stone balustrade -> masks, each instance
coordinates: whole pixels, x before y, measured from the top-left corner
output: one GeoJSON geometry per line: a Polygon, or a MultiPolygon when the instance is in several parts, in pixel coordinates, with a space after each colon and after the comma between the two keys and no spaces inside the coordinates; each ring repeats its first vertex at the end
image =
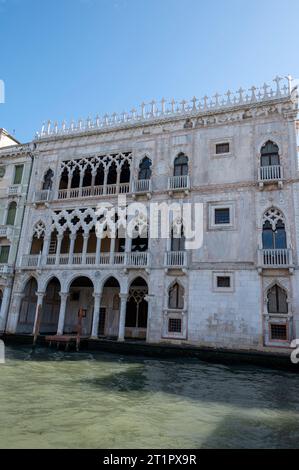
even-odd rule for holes
{"type": "Polygon", "coordinates": [[[53,197],[53,193],[52,190],[48,189],[50,190],[43,190],[35,191],[33,195],[33,201],[34,203],[38,203],[50,201],[53,197]]]}
{"type": "Polygon", "coordinates": [[[136,193],[142,194],[151,193],[152,189],[151,179],[135,179],[133,182],[133,192],[136,193]]]}
{"type": "Polygon", "coordinates": [[[280,181],[283,179],[283,169],[281,165],[272,165],[270,166],[261,166],[259,169],[259,181],[263,182],[280,181]]]}
{"type": "Polygon", "coordinates": [[[190,180],[189,175],[180,175],[178,176],[174,176],[168,177],[168,191],[172,191],[189,190],[190,188],[190,180]]]}
{"type": "Polygon", "coordinates": [[[292,251],[289,247],[285,249],[260,249],[258,252],[258,262],[259,266],[273,268],[288,267],[292,266],[293,262],[292,257],[292,251]]]}
{"type": "Polygon", "coordinates": [[[8,196],[15,196],[20,195],[21,191],[21,185],[12,185],[8,187],[7,192],[8,196]]]}
{"type": "Polygon", "coordinates": [[[71,255],[69,254],[61,254],[57,256],[54,254],[49,254],[43,259],[42,254],[30,255],[23,255],[21,262],[21,268],[32,268],[45,266],[46,268],[53,266],[53,267],[70,265],[73,266],[82,266],[87,267],[91,265],[94,266],[105,266],[109,267],[116,266],[120,266],[136,268],[145,268],[150,266],[150,256],[148,252],[133,252],[127,253],[123,252],[105,253],[100,253],[97,261],[97,254],[79,254],[75,253],[71,255]]]}
{"type": "Polygon", "coordinates": [[[13,266],[12,266],[5,264],[0,264],[0,272],[1,276],[3,274],[12,274],[13,272],[13,266]]]}
{"type": "Polygon", "coordinates": [[[58,190],[58,194],[57,198],[60,200],[78,198],[83,198],[99,196],[104,195],[109,195],[126,194],[130,192],[130,183],[122,183],[118,184],[110,184],[98,186],[81,187],[77,188],[62,189],[58,190]]]}
{"type": "Polygon", "coordinates": [[[187,252],[185,251],[169,251],[165,253],[165,258],[164,263],[165,267],[171,268],[180,267],[187,267],[187,252]]]}
{"type": "Polygon", "coordinates": [[[11,236],[13,228],[10,226],[5,225],[1,225],[0,228],[0,237],[2,237],[6,238],[10,236],[11,236]]]}

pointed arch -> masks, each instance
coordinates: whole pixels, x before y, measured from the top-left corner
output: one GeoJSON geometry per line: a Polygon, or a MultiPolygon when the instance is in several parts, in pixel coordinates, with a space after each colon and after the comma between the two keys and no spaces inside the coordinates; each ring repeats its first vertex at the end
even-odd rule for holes
{"type": "Polygon", "coordinates": [[[263,144],[261,148],[260,153],[261,165],[262,167],[267,166],[279,165],[280,163],[279,148],[277,144],[273,141],[269,140],[263,144]]]}
{"type": "Polygon", "coordinates": [[[131,282],[129,287],[126,308],[125,336],[131,338],[145,339],[146,337],[147,326],[148,316],[148,304],[145,299],[148,294],[148,283],[142,276],[136,276],[131,282]]]}
{"type": "Polygon", "coordinates": [[[54,173],[52,169],[50,167],[44,174],[42,188],[44,190],[50,190],[52,189],[54,173]]]}
{"type": "Polygon", "coordinates": [[[182,152],[180,152],[174,160],[174,176],[183,176],[188,175],[188,168],[189,160],[187,156],[182,152]]]}
{"type": "Polygon", "coordinates": [[[171,309],[180,310],[184,309],[184,303],[185,289],[181,283],[180,283],[177,279],[172,282],[168,288],[168,308],[171,309]]]}
{"type": "Polygon", "coordinates": [[[285,219],[283,214],[280,210],[275,207],[272,207],[264,212],[262,224],[262,241],[263,249],[287,249],[287,242],[285,224],[285,219]]]}
{"type": "Polygon", "coordinates": [[[150,158],[149,158],[146,154],[140,162],[139,165],[138,180],[149,180],[151,177],[152,169],[151,171],[152,162],[150,158]]]}
{"type": "Polygon", "coordinates": [[[36,310],[37,300],[38,283],[36,278],[34,276],[30,276],[26,281],[23,287],[23,296],[20,308],[20,313],[19,315],[17,328],[16,332],[26,334],[32,334],[34,323],[36,310]]]}
{"type": "Polygon", "coordinates": [[[44,239],[46,228],[44,223],[42,220],[38,220],[40,221],[36,222],[33,228],[33,233],[31,245],[30,254],[38,254],[42,252],[43,248],[44,239]]]}
{"type": "Polygon", "coordinates": [[[283,288],[276,282],[272,286],[267,288],[267,307],[268,313],[277,314],[288,314],[288,296],[287,291],[283,288]]]}
{"type": "Polygon", "coordinates": [[[39,330],[40,334],[56,334],[58,326],[59,314],[60,306],[60,302],[61,282],[55,275],[51,275],[47,280],[45,287],[45,294],[43,300],[42,311],[39,330]]]}

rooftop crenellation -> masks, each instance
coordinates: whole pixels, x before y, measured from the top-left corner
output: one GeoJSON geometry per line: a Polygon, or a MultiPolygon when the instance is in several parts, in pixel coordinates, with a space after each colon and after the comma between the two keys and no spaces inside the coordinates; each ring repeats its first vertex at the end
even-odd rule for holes
{"type": "Polygon", "coordinates": [[[185,116],[214,111],[219,111],[242,105],[251,104],[289,97],[291,96],[292,88],[292,76],[287,76],[283,77],[277,76],[272,81],[271,85],[265,83],[259,87],[253,86],[248,89],[239,88],[235,93],[230,90],[223,94],[216,93],[211,97],[205,96],[201,98],[194,97],[190,100],[175,101],[175,99],[167,100],[163,98],[159,101],[152,100],[149,104],[144,102],[137,108],[133,108],[130,112],[114,113],[110,115],[106,114],[101,117],[98,114],[93,120],[90,116],[85,120],[72,121],[69,123],[63,121],[60,126],[57,121],[52,122],[50,119],[42,125],[41,131],[36,133],[36,138],[39,139],[45,137],[59,135],[67,135],[100,129],[116,128],[125,125],[152,121],[163,118],[181,116],[185,116]]]}

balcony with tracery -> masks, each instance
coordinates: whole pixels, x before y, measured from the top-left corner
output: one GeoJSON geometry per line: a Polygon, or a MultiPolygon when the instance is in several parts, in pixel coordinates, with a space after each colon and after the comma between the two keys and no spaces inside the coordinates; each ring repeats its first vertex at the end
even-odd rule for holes
{"type": "Polygon", "coordinates": [[[131,152],[127,152],[115,154],[97,155],[89,157],[84,157],[75,160],[63,161],[61,164],[59,185],[56,199],[61,200],[77,198],[90,198],[100,196],[112,196],[120,194],[128,194],[131,190],[131,168],[132,156],[131,152]]]}
{"type": "Polygon", "coordinates": [[[293,259],[293,255],[291,247],[287,245],[287,237],[285,225],[285,219],[283,214],[278,208],[273,207],[264,212],[262,232],[262,245],[258,250],[258,268],[260,272],[264,269],[276,269],[287,268],[292,273],[294,268],[293,259]]]}

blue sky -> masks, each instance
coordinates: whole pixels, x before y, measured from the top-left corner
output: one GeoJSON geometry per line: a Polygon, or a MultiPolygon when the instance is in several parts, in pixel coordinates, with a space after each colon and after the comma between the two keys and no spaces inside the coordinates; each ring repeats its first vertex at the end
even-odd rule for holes
{"type": "Polygon", "coordinates": [[[299,78],[299,0],[174,0],[0,0],[0,78],[6,82],[6,103],[0,105],[0,126],[15,134],[23,143],[30,140],[46,119],[56,120],[85,118],[89,115],[128,111],[142,102],[163,97],[181,99],[234,89],[262,84],[278,75],[290,74],[299,78]]]}

